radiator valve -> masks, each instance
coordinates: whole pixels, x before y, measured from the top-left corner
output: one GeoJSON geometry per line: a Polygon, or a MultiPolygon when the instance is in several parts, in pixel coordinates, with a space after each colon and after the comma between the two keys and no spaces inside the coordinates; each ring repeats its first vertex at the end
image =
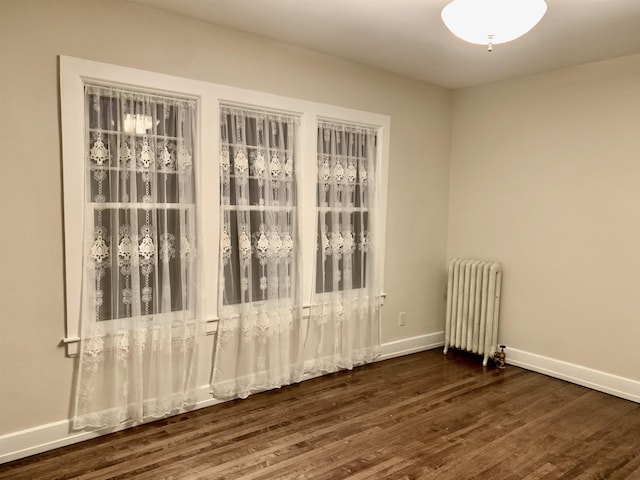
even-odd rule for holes
{"type": "Polygon", "coordinates": [[[499,345],[500,349],[502,349],[498,352],[494,352],[494,361],[496,362],[497,368],[501,369],[505,369],[506,367],[506,352],[505,354],[504,350],[506,347],[506,345],[499,345]]]}

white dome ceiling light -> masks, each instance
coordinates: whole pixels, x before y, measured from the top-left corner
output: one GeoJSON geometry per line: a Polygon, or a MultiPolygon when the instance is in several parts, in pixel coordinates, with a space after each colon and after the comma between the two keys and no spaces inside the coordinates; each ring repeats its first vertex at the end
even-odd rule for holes
{"type": "Polygon", "coordinates": [[[516,39],[528,32],[540,21],[547,11],[547,5],[545,0],[453,0],[442,10],[441,15],[443,22],[454,35],[468,42],[483,45],[488,45],[488,51],[492,52],[494,44],[505,43],[516,39]]]}

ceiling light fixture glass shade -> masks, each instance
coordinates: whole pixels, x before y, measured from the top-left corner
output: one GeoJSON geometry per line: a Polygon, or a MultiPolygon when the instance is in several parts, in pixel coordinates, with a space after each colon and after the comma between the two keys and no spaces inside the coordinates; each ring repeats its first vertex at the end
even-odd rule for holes
{"type": "Polygon", "coordinates": [[[488,45],[491,52],[493,44],[505,43],[516,39],[528,32],[540,21],[547,11],[547,5],[545,0],[453,0],[442,10],[441,15],[443,22],[452,33],[463,40],[475,44],[488,45]]]}

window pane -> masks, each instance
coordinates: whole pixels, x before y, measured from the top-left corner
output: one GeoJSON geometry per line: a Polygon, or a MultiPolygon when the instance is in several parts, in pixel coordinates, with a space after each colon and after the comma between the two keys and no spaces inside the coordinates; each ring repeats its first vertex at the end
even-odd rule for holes
{"type": "Polygon", "coordinates": [[[367,254],[369,237],[368,232],[369,201],[368,194],[368,169],[372,168],[373,160],[370,156],[375,150],[376,135],[368,130],[353,126],[320,122],[318,129],[317,166],[318,170],[317,192],[318,222],[315,289],[316,293],[362,288],[366,287],[367,254]]]}
{"type": "Polygon", "coordinates": [[[295,254],[295,223],[297,214],[294,177],[295,153],[295,117],[231,106],[221,106],[221,152],[220,156],[222,219],[221,243],[223,262],[222,266],[224,278],[223,305],[269,300],[291,296],[294,271],[292,264],[295,254]]]}
{"type": "Polygon", "coordinates": [[[88,177],[88,201],[94,210],[93,239],[90,255],[95,275],[94,302],[96,306],[96,319],[100,321],[126,317],[169,313],[189,308],[191,255],[195,229],[192,216],[194,201],[193,155],[195,140],[195,103],[187,100],[94,85],[85,85],[87,128],[86,134],[88,177]]]}

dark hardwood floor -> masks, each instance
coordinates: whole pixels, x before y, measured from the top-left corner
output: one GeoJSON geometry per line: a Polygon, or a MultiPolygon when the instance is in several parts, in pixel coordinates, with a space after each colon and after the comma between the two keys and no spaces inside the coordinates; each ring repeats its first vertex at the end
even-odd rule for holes
{"type": "Polygon", "coordinates": [[[640,405],[509,365],[505,371],[492,368],[483,369],[478,359],[460,353],[443,356],[440,350],[432,350],[314,379],[293,386],[177,416],[0,466],[1,479],[219,479],[489,479],[494,480],[575,479],[640,479],[640,405]]]}

